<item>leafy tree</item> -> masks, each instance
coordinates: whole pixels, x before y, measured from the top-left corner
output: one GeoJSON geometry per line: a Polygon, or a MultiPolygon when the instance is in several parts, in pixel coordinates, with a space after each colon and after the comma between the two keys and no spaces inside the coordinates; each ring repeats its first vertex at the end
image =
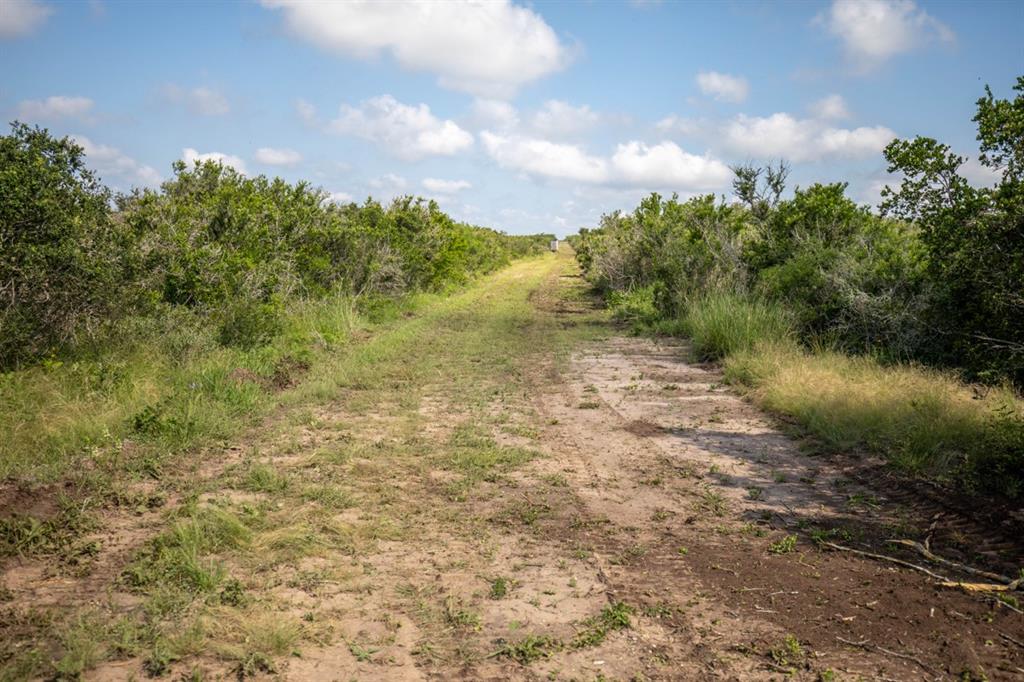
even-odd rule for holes
{"type": "Polygon", "coordinates": [[[928,323],[940,338],[936,351],[937,360],[965,366],[980,375],[1005,375],[1024,386],[1024,77],[1019,77],[1013,89],[1017,94],[1013,100],[997,99],[987,86],[985,95],[978,100],[976,116],[981,163],[999,174],[998,184],[991,188],[973,188],[959,172],[965,158],[951,152],[949,146],[927,137],[894,141],[884,150],[891,171],[905,175],[899,190],[885,190],[882,211],[914,222],[920,227],[922,240],[926,247],[929,273],[935,289],[934,302],[926,314],[928,323]]]}

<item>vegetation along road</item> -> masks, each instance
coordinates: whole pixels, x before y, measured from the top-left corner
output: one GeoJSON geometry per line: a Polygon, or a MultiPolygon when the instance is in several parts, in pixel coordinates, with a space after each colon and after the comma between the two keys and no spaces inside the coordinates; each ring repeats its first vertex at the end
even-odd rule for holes
{"type": "Polygon", "coordinates": [[[725,384],[716,366],[692,364],[684,343],[629,336],[592,297],[569,250],[522,259],[449,297],[422,297],[377,323],[355,328],[346,348],[316,361],[297,381],[280,383],[275,404],[257,425],[117,483],[78,517],[60,500],[84,502],[82,490],[3,487],[3,508],[20,505],[35,525],[5,527],[22,549],[3,557],[0,663],[5,679],[53,675],[108,680],[160,675],[204,680],[239,675],[331,680],[368,679],[1019,679],[1024,673],[1024,616],[998,575],[973,575],[928,555],[1001,573],[1019,548],[992,526],[881,477],[869,458],[824,453],[790,435],[725,384]],[[965,537],[983,554],[964,552],[965,537]]]}

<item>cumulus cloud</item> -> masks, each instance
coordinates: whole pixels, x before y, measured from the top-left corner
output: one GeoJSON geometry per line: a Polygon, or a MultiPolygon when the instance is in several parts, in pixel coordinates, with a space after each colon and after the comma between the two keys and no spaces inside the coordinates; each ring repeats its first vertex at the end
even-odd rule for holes
{"type": "Polygon", "coordinates": [[[611,159],[612,172],[620,182],[633,186],[652,187],[668,187],[691,190],[711,190],[727,185],[732,177],[732,172],[726,164],[714,158],[690,154],[671,141],[667,141],[651,146],[635,141],[618,145],[611,159]]]}
{"type": "Polygon", "coordinates": [[[302,157],[299,152],[289,149],[279,149],[266,147],[262,147],[256,150],[255,157],[257,162],[269,165],[292,166],[302,161],[302,157]]]}
{"type": "Polygon", "coordinates": [[[193,113],[206,116],[218,116],[227,114],[230,110],[230,105],[226,97],[218,91],[207,87],[199,87],[187,89],[174,84],[167,84],[162,90],[163,97],[174,104],[183,104],[193,113]]]}
{"type": "Polygon", "coordinates": [[[952,42],[956,39],[950,28],[921,9],[911,0],[834,0],[829,10],[818,17],[818,21],[826,26],[831,33],[840,39],[848,58],[861,69],[871,68],[896,55],[907,52],[933,41],[952,42]]]}
{"type": "Polygon", "coordinates": [[[840,95],[836,94],[832,94],[821,99],[812,104],[811,109],[812,113],[819,119],[839,119],[848,118],[850,115],[844,98],[840,95]]]}
{"type": "Polygon", "coordinates": [[[546,140],[516,135],[504,135],[483,131],[480,138],[488,155],[502,167],[541,176],[596,183],[607,181],[608,176],[608,165],[606,160],[588,154],[576,145],[556,143],[546,140]]]}
{"type": "Polygon", "coordinates": [[[663,133],[676,133],[684,135],[688,135],[693,134],[701,130],[701,126],[699,122],[672,114],[658,121],[654,127],[663,133]]]}
{"type": "Polygon", "coordinates": [[[240,157],[219,152],[213,152],[201,153],[193,148],[185,148],[182,152],[182,157],[186,164],[191,167],[196,163],[202,163],[206,161],[211,161],[230,167],[243,174],[249,174],[245,163],[240,157]]]}
{"type": "Polygon", "coordinates": [[[388,173],[370,180],[369,185],[376,189],[403,190],[408,184],[407,180],[402,176],[392,173],[388,173]]]}
{"type": "Polygon", "coordinates": [[[468,181],[462,180],[449,180],[433,178],[425,178],[421,181],[423,186],[427,191],[443,194],[453,194],[463,190],[468,189],[472,186],[468,181]]]}
{"type": "Polygon", "coordinates": [[[357,108],[342,104],[338,117],[327,124],[327,129],[334,133],[352,135],[380,144],[395,156],[407,160],[414,160],[429,156],[451,156],[473,145],[473,136],[451,120],[442,120],[433,115],[427,105],[410,106],[399,102],[389,94],[363,101],[357,108]]]}
{"type": "Polygon", "coordinates": [[[724,144],[734,151],[761,158],[780,157],[796,162],[813,161],[828,157],[858,158],[877,154],[897,135],[885,126],[861,127],[853,129],[835,128],[820,120],[814,119],[797,119],[789,114],[780,112],[767,117],[753,117],[741,114],[724,126],[721,132],[724,144]]]}
{"type": "Polygon", "coordinates": [[[519,115],[515,107],[508,102],[494,99],[478,98],[472,104],[472,119],[485,128],[501,130],[516,128],[520,123],[519,115]]]}
{"type": "Polygon", "coordinates": [[[33,0],[4,0],[0,5],[0,39],[7,39],[19,37],[30,34],[43,24],[54,11],[49,5],[33,0]]]}
{"type": "Polygon", "coordinates": [[[152,167],[138,162],[114,147],[93,142],[90,138],[79,135],[71,135],[76,143],[84,149],[89,165],[96,168],[101,175],[114,175],[126,180],[131,183],[143,186],[154,187],[158,186],[162,181],[161,175],[152,167]]]}
{"type": "Polygon", "coordinates": [[[27,121],[50,120],[64,118],[82,118],[87,116],[94,107],[94,101],[88,98],[77,96],[50,96],[43,100],[25,100],[19,103],[17,109],[18,117],[27,121]]]}
{"type": "Polygon", "coordinates": [[[333,192],[328,195],[328,201],[337,204],[348,204],[353,202],[353,197],[351,194],[344,192],[333,192]]]}
{"type": "Polygon", "coordinates": [[[565,101],[555,100],[549,100],[532,116],[532,126],[541,136],[562,137],[576,135],[586,132],[595,126],[601,117],[586,105],[574,106],[565,101]]]}
{"type": "Polygon", "coordinates": [[[671,141],[665,141],[655,145],[634,141],[619,144],[610,157],[594,156],[577,145],[557,143],[546,140],[517,135],[501,135],[486,131],[480,134],[486,152],[502,167],[537,176],[575,181],[588,184],[650,188],[670,188],[680,190],[697,190],[714,189],[727,185],[732,173],[725,164],[715,158],[690,154],[671,141]]]}
{"type": "Polygon", "coordinates": [[[712,71],[699,73],[696,78],[698,86],[703,93],[711,96],[718,100],[737,103],[744,101],[749,93],[749,85],[745,78],[712,71]]]}
{"type": "Polygon", "coordinates": [[[306,100],[300,98],[295,101],[295,109],[301,121],[308,126],[317,126],[319,121],[316,109],[314,105],[306,100]]]}
{"type": "Polygon", "coordinates": [[[390,54],[403,68],[436,74],[443,87],[491,97],[510,97],[519,87],[565,67],[571,59],[571,50],[561,42],[552,28],[532,9],[515,5],[509,0],[486,2],[376,2],[369,0],[332,3],[303,0],[261,0],[265,7],[282,11],[286,28],[295,36],[325,49],[360,59],[371,58],[382,53],[390,54]]]}

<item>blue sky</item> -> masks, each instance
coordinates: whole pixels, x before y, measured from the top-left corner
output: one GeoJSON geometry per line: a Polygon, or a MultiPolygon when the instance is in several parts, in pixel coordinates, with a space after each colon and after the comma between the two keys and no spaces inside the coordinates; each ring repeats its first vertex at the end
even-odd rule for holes
{"type": "MultiPolygon", "coordinates": [[[[971,158],[976,155],[972,109],[986,82],[1003,97],[1024,69],[1024,4],[1017,2],[914,2],[910,0],[840,0],[814,3],[686,2],[307,3],[284,0],[220,3],[2,1],[0,5],[0,109],[8,121],[18,119],[78,138],[106,182],[117,189],[160,184],[175,159],[217,158],[249,173],[310,180],[340,201],[411,193],[435,198],[456,218],[513,232],[573,232],[615,209],[631,209],[647,191],[729,194],[730,164],[785,158],[793,164],[792,185],[845,180],[854,199],[873,204],[887,178],[880,150],[893,137],[934,136],[971,158]]],[[[991,179],[973,160],[963,171],[977,184],[991,179]]]]}

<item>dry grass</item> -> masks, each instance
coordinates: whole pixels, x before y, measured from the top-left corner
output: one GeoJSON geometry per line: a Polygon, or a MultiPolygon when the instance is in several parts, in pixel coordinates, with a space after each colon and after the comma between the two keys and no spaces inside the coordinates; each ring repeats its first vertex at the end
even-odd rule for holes
{"type": "Polygon", "coordinates": [[[871,357],[846,355],[831,351],[807,352],[790,343],[763,343],[750,350],[734,354],[724,361],[728,379],[747,386],[758,403],[770,410],[792,416],[815,435],[831,445],[845,449],[863,446],[886,455],[895,465],[912,472],[948,479],[967,477],[959,482],[973,485],[997,484],[1006,493],[1013,494],[1020,483],[1005,479],[1001,457],[1013,457],[1012,449],[998,445],[1024,424],[1024,402],[1009,389],[979,387],[965,384],[951,375],[918,366],[884,365],[871,357]]]}

